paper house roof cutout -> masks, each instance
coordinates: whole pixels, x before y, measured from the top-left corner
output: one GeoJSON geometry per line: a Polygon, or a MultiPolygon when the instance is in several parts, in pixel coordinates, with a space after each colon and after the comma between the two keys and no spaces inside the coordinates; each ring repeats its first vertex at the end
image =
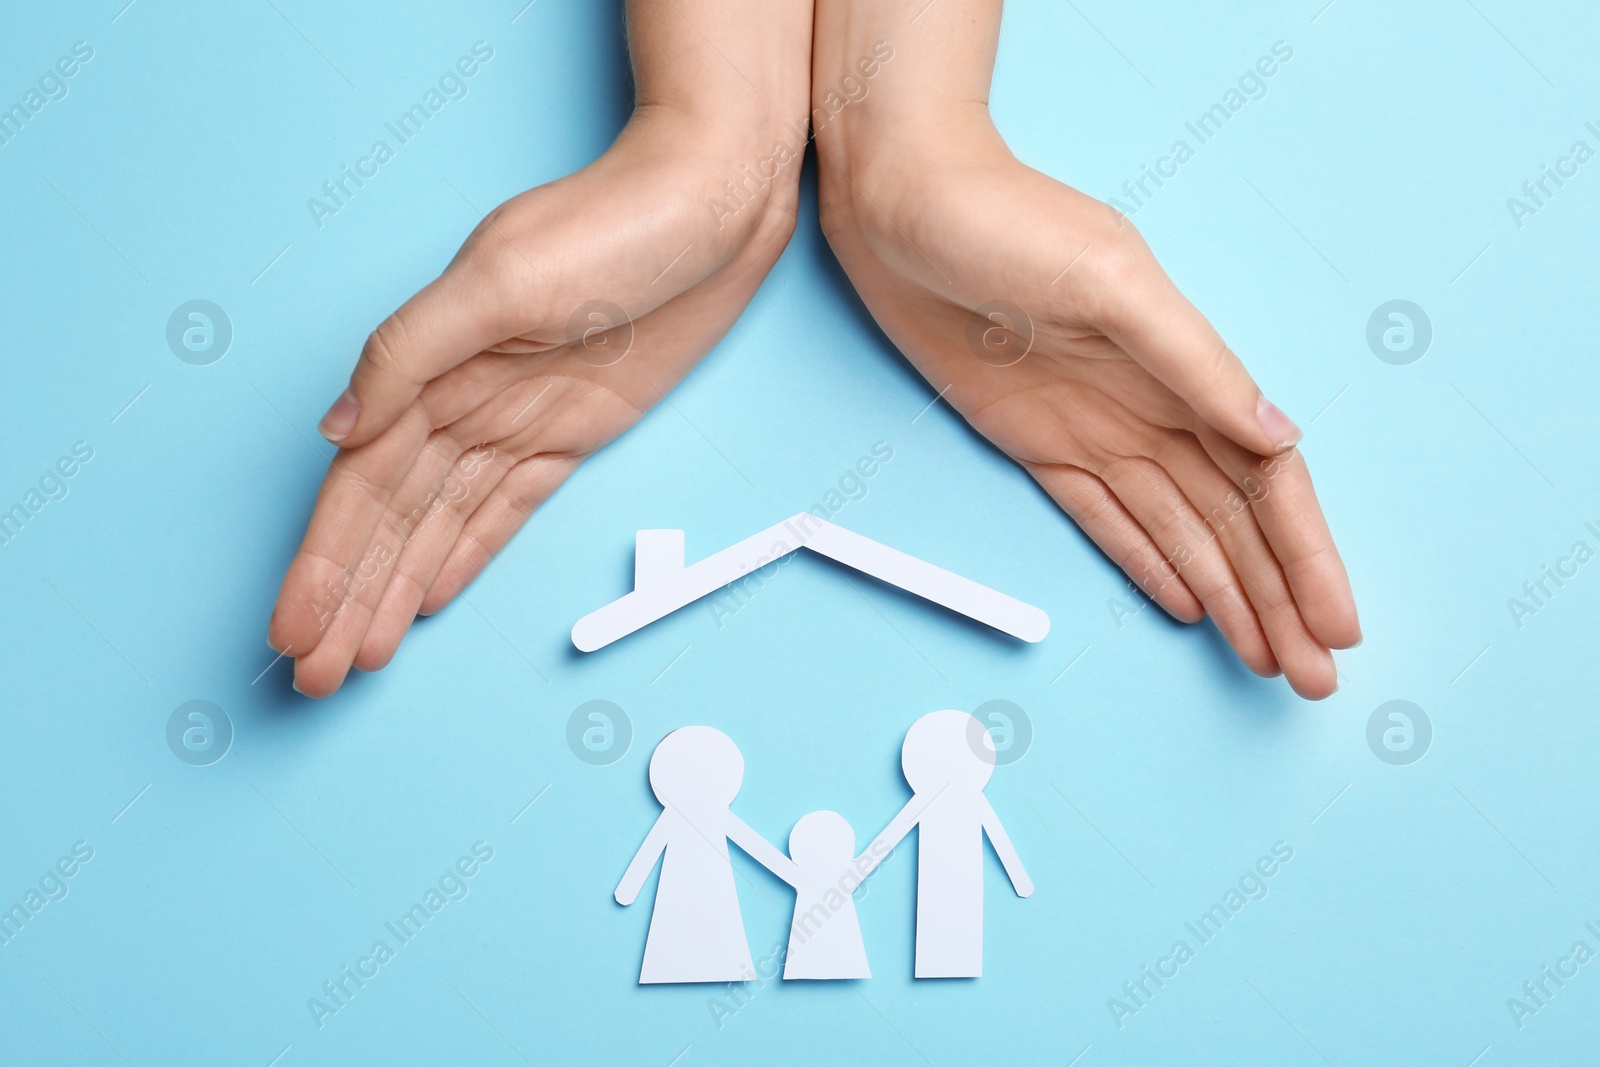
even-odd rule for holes
{"type": "Polygon", "coordinates": [[[802,512],[686,567],[683,530],[639,530],[636,536],[635,590],[578,620],[572,628],[572,641],[580,651],[595,651],[803,547],[1027,642],[1040,642],[1049,631],[1049,619],[1044,610],[806,513],[802,512]]]}

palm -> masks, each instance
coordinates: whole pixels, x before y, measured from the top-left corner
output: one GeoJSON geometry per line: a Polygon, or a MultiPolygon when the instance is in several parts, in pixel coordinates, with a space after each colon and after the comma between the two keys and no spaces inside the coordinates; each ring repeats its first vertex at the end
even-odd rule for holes
{"type": "Polygon", "coordinates": [[[1297,450],[1267,457],[1235,443],[1240,437],[1269,449],[1252,417],[1248,437],[1214,408],[1203,415],[1183,397],[1209,398],[1238,361],[1162,273],[1142,241],[1110,208],[1014,161],[990,128],[976,137],[973,152],[948,151],[939,165],[916,169],[913,182],[831,180],[824,175],[823,208],[829,240],[870,311],[897,347],[968,422],[1026,470],[1129,576],[1176,618],[1193,622],[1209,614],[1246,663],[1260,674],[1286,673],[1298,693],[1320,697],[1337,687],[1330,647],[1344,647],[1359,638],[1348,584],[1297,450]]]}
{"type": "Polygon", "coordinates": [[[792,206],[782,203],[719,229],[704,208],[705,167],[665,147],[681,142],[681,130],[655,131],[646,123],[626,131],[609,153],[583,172],[511,199],[486,217],[442,276],[375,331],[353,378],[353,389],[368,385],[359,418],[382,429],[355,433],[331,466],[300,549],[286,574],[269,630],[272,646],[296,657],[296,688],[313,696],[334,691],[352,665],[367,671],[386,665],[417,614],[437,611],[459,593],[583,459],[622,433],[667,393],[730,328],[781,251],[792,225],[792,206]]]}

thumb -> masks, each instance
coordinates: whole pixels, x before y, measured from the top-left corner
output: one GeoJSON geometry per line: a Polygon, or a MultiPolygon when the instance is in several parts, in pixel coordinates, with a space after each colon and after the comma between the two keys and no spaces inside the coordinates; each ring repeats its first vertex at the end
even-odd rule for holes
{"type": "Polygon", "coordinates": [[[471,271],[453,266],[387,317],[368,337],[347,388],[324,415],[318,427],[324,438],[346,449],[367,443],[391,426],[414,401],[427,383],[516,331],[500,313],[490,285],[474,282],[471,271]]]}
{"type": "Polygon", "coordinates": [[[1209,425],[1252,453],[1274,455],[1297,443],[1303,434],[1296,424],[1265,397],[1237,355],[1226,344],[1210,322],[1187,299],[1147,252],[1144,263],[1118,280],[1118,293],[1109,303],[1102,327],[1113,341],[1190,406],[1209,425]]]}

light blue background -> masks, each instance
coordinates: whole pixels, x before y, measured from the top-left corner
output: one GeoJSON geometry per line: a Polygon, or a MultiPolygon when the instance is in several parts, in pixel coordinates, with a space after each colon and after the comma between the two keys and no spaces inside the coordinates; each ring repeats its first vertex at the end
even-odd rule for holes
{"type": "MultiPolygon", "coordinates": [[[[1339,656],[1341,691],[1317,706],[1241,669],[1209,625],[1185,629],[1133,604],[1122,578],[1022,474],[963,427],[921,382],[873,327],[820,239],[809,175],[797,237],[736,329],[671,399],[575,475],[454,608],[417,627],[392,667],[319,704],[298,698],[264,642],[266,616],[331,450],[313,432],[372,324],[438,271],[485,209],[592,160],[627,116],[619,8],[606,0],[508,0],[335,9],[306,2],[97,2],[7,6],[0,18],[0,105],[8,106],[80,38],[96,56],[0,154],[1,506],[10,507],[79,439],[95,456],[1,553],[0,903],[9,906],[81,838],[95,857],[0,953],[0,1063],[20,1064],[640,1063],[1446,1064],[1574,1063],[1600,1039],[1600,962],[1590,963],[1519,1030],[1505,1002],[1600,922],[1594,691],[1600,564],[1592,564],[1519,629],[1505,603],[1600,519],[1593,441],[1595,240],[1600,233],[1600,161],[1591,163],[1519,230],[1504,203],[1600,118],[1593,7],[1571,3],[1322,1],[1193,5],[1014,0],[1007,8],[993,110],[1020,158],[1093,194],[1112,197],[1279,39],[1295,57],[1134,219],[1173,275],[1296,419],[1361,605],[1366,644],[1339,656]],[[733,735],[748,763],[737,811],[777,843],[804,811],[836,807],[866,839],[904,802],[897,745],[919,714],[1001,698],[1025,707],[1037,731],[1031,750],[988,789],[1039,889],[1021,902],[989,858],[986,975],[979,981],[911,981],[913,846],[888,863],[858,904],[876,977],[856,984],[768,984],[719,1029],[703,988],[635,985],[654,883],[626,910],[609,893],[658,810],[644,780],[650,746],[670,728],[703,721],[733,735]],[[697,605],[591,657],[570,650],[572,620],[627,590],[635,528],[683,526],[694,559],[817,501],[878,440],[895,453],[838,522],[1045,606],[1054,624],[1045,644],[1018,646],[810,558],[794,563],[721,628],[697,605]],[[304,203],[479,38],[496,51],[470,88],[320,231],[304,203]],[[317,1028],[305,1004],[480,839],[495,859],[338,1014],[317,1028]],[[1295,858],[1120,1030],[1106,1005],[1280,839],[1295,858]],[[163,740],[171,710],[197,697],[223,705],[237,729],[232,751],[210,768],[179,763],[163,740]],[[633,717],[635,745],[613,766],[582,764],[563,741],[570,711],[593,697],[616,701],[633,717]],[[223,361],[189,367],[165,347],[168,313],[195,297],[223,305],[236,333],[223,361]],[[1390,367],[1365,347],[1368,314],[1396,297],[1426,308],[1436,339],[1420,363],[1390,367]],[[1436,734],[1420,763],[1391,767],[1367,748],[1368,715],[1396,697],[1424,707],[1436,734]]],[[[739,856],[745,921],[758,956],[787,930],[790,893],[739,856]]]]}

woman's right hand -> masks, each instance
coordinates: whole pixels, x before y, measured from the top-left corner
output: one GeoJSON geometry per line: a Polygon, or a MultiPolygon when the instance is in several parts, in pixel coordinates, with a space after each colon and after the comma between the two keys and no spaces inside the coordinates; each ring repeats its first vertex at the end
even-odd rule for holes
{"type": "Polygon", "coordinates": [[[818,133],[821,213],[828,240],[873,317],[932,387],[977,430],[1026,469],[1117,565],[1173,617],[1191,623],[1209,615],[1245,663],[1262,676],[1284,673],[1297,694],[1320,700],[1338,687],[1332,650],[1357,644],[1361,634],[1351,587],[1299,452],[1299,429],[1264,397],[1240,360],[1167,276],[1138,232],[1111,208],[1019,162],[989,119],[987,94],[1000,13],[999,0],[946,0],[912,21],[914,0],[819,0],[814,84],[821,95],[833,79],[828,72],[871,47],[876,36],[898,34],[894,54],[865,99],[844,109],[818,133]]]}

